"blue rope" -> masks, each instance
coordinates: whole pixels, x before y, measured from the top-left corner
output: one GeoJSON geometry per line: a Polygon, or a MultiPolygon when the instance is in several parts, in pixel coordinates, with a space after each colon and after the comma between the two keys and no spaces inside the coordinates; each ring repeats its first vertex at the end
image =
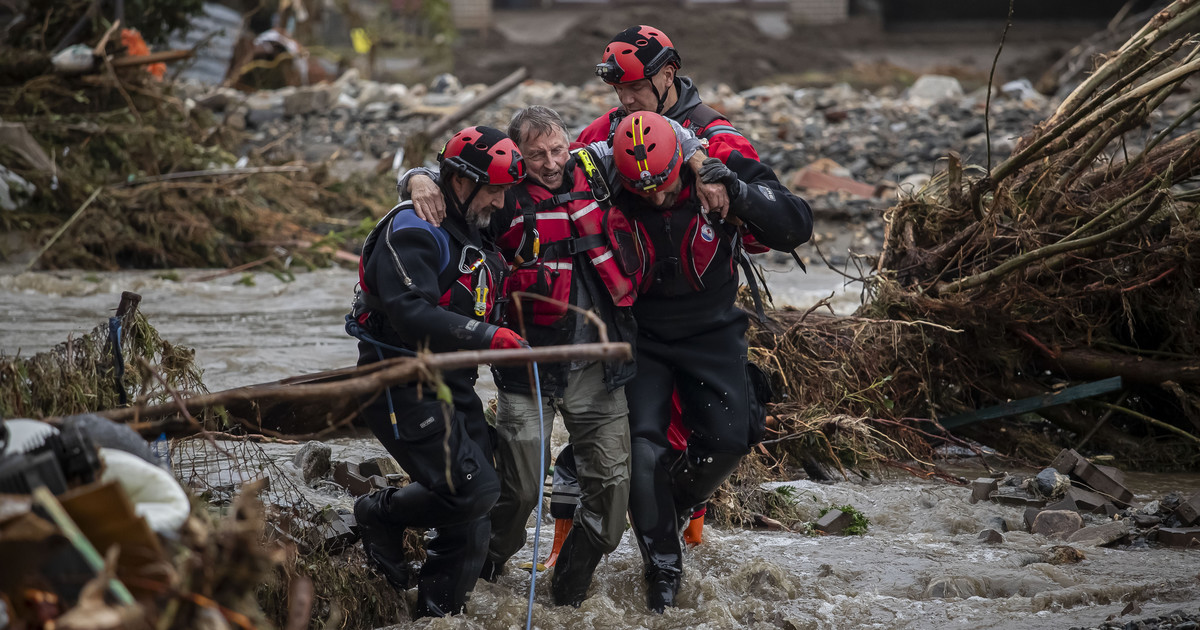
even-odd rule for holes
{"type": "Polygon", "coordinates": [[[118,317],[109,317],[109,341],[111,344],[115,380],[114,384],[119,397],[119,404],[124,407],[127,403],[127,395],[123,383],[123,378],[125,371],[121,342],[121,319],[118,317]]]}
{"type": "MultiPolygon", "coordinates": [[[[536,510],[535,537],[533,545],[533,554],[531,570],[531,581],[528,601],[526,630],[530,630],[532,623],[532,615],[539,554],[538,553],[544,501],[540,489],[544,481],[544,477],[539,483],[538,500],[536,510]]],[[[538,406],[539,458],[539,471],[545,472],[545,453],[546,449],[545,442],[542,401],[537,363],[533,362],[533,384],[538,406]]]]}
{"type": "MultiPolygon", "coordinates": [[[[362,326],[349,313],[346,317],[345,331],[351,336],[374,345],[380,362],[385,360],[381,349],[387,349],[405,356],[416,356],[413,351],[383,343],[370,336],[362,326]]],[[[396,440],[400,440],[397,421],[392,396],[390,392],[391,387],[386,387],[384,391],[394,436],[396,440]]]]}

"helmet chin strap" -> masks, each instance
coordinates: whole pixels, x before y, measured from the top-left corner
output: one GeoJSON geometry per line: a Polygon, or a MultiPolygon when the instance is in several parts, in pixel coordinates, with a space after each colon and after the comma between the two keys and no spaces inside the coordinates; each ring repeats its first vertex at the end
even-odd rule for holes
{"type": "Polygon", "coordinates": [[[449,176],[442,185],[444,196],[450,199],[452,205],[463,219],[467,219],[467,211],[471,203],[483,186],[480,182],[475,182],[471,192],[466,199],[460,202],[455,191],[449,182],[449,176]]]}
{"type": "Polygon", "coordinates": [[[665,102],[667,99],[674,84],[674,80],[669,84],[663,94],[660,94],[653,82],[651,77],[651,87],[654,95],[657,100],[657,104],[655,113],[662,115],[665,102]]]}

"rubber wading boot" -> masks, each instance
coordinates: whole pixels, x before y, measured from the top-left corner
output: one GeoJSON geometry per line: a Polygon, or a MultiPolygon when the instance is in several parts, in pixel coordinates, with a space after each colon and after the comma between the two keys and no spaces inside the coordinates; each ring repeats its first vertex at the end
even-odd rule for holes
{"type": "Polygon", "coordinates": [[[354,504],[354,515],[359,527],[360,535],[367,558],[384,576],[393,587],[400,589],[410,588],[413,575],[411,567],[405,560],[403,549],[404,527],[393,523],[388,517],[386,506],[396,488],[387,488],[359,498],[354,504]]]}
{"type": "Polygon", "coordinates": [[[555,530],[551,553],[543,565],[548,568],[555,566],[557,559],[559,558],[562,547],[573,526],[573,519],[565,518],[559,518],[555,520],[555,530]]]}
{"type": "Polygon", "coordinates": [[[417,604],[412,613],[413,620],[425,617],[442,617],[461,614],[466,610],[465,601],[455,601],[453,577],[439,574],[430,576],[424,572],[420,579],[417,604]]]}
{"type": "Polygon", "coordinates": [[[673,471],[672,488],[677,513],[691,515],[695,509],[707,501],[717,489],[737,468],[742,458],[740,453],[713,453],[697,456],[688,453],[673,471]]]}
{"type": "Polygon", "coordinates": [[[670,571],[655,571],[647,571],[647,604],[649,609],[656,613],[663,613],[667,607],[676,607],[676,597],[681,584],[682,573],[670,571]]]}
{"type": "Polygon", "coordinates": [[[705,512],[700,510],[692,516],[683,532],[683,538],[686,545],[690,548],[702,544],[703,540],[703,529],[705,512]]]}
{"type": "Polygon", "coordinates": [[[586,598],[595,570],[604,555],[602,551],[594,547],[579,528],[573,528],[564,542],[555,566],[551,584],[552,595],[556,605],[568,605],[578,608],[586,598]]]}

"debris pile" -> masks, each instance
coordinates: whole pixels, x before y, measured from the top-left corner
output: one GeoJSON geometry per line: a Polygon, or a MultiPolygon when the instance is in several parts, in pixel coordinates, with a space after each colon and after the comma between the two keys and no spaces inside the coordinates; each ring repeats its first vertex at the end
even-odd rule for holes
{"type": "MultiPolygon", "coordinates": [[[[92,1],[30,7],[0,43],[0,52],[25,51],[11,56],[15,65],[0,64],[0,106],[5,142],[0,151],[4,189],[0,224],[5,232],[26,235],[9,243],[0,255],[25,262],[27,267],[98,269],[233,266],[258,260],[281,270],[287,259],[325,265],[336,245],[321,242],[322,234],[352,226],[386,210],[393,196],[386,184],[344,183],[323,168],[269,163],[256,153],[236,154],[240,135],[175,93],[172,86],[151,72],[150,61],[184,59],[188,50],[137,54],[146,43],[117,32],[120,25],[112,14],[95,14],[92,1]],[[50,61],[50,49],[60,38],[66,47],[50,61]],[[25,251],[31,242],[41,249],[25,251]]],[[[164,3],[148,0],[130,3],[128,14],[134,23],[159,24],[154,30],[141,26],[150,41],[184,23],[200,2],[164,3]]]]}
{"type": "MultiPolygon", "coordinates": [[[[226,435],[213,440],[202,435],[173,441],[171,453],[174,470],[181,483],[214,509],[223,509],[249,488],[258,493],[260,538],[266,549],[279,549],[264,579],[250,588],[270,622],[280,626],[291,616],[292,597],[298,584],[306,584],[312,604],[310,623],[331,627],[371,629],[392,622],[406,614],[409,607],[402,594],[374,576],[358,542],[357,524],[348,509],[328,505],[328,494],[358,496],[337,482],[336,472],[330,481],[329,446],[312,441],[296,452],[291,466],[279,463],[266,453],[263,445],[247,439],[235,440],[226,435]],[[324,493],[313,492],[313,486],[320,486],[324,493]]],[[[409,531],[406,542],[413,561],[423,559],[419,535],[409,531]]]]}
{"type": "MultiPolygon", "coordinates": [[[[760,86],[738,92],[723,84],[701,85],[702,99],[727,115],[754,143],[764,161],[785,177],[822,159],[844,165],[845,175],[871,187],[890,182],[892,187],[914,175],[931,175],[933,162],[953,151],[982,158],[986,151],[986,136],[981,116],[986,100],[986,89],[963,96],[960,88],[903,93],[888,87],[874,93],[841,84],[827,88],[798,88],[784,84],[760,86]]],[[[256,92],[248,95],[226,88],[211,88],[195,84],[182,87],[184,94],[234,128],[245,129],[252,144],[268,147],[264,155],[273,160],[325,160],[333,156],[372,161],[390,157],[413,132],[428,124],[427,117],[445,115],[483,92],[485,85],[462,86],[452,75],[441,75],[429,85],[406,86],[365,80],[352,69],[330,84],[256,92]]],[[[529,79],[472,116],[472,122],[505,128],[516,109],[538,103],[558,110],[571,130],[579,130],[616,105],[611,88],[596,80],[580,87],[529,79]]],[[[1046,98],[997,91],[991,103],[993,152],[1006,153],[1016,138],[1049,112],[1046,98]]]]}
{"type": "Polygon", "coordinates": [[[773,408],[785,441],[774,448],[774,456],[785,457],[794,443],[852,466],[865,461],[929,462],[929,445],[952,437],[933,421],[1016,400],[1053,394],[1061,389],[1120,377],[1118,391],[1034,410],[1052,425],[1049,430],[1016,427],[1004,433],[984,422],[962,423],[953,431],[1025,458],[1047,461],[1064,445],[1109,453],[1124,467],[1193,470],[1200,466],[1200,351],[1200,296],[1195,291],[1200,264],[1193,251],[1200,229],[1197,177],[1200,172],[1200,136],[1194,103],[1177,106],[1171,97],[1189,93],[1188,80],[1200,71],[1195,42],[1175,38],[1200,9],[1178,1],[1160,13],[1065,99],[1048,118],[1023,135],[1009,156],[1002,152],[975,166],[950,153],[946,169],[887,212],[886,242],[867,282],[867,302],[852,318],[822,317],[815,313],[777,313],[783,333],[760,329],[753,334],[762,363],[774,369],[784,400],[773,408]]]}
{"type": "Polygon", "coordinates": [[[27,357],[0,355],[0,417],[40,417],[61,416],[113,408],[138,401],[152,403],[169,403],[173,392],[206,393],[200,374],[194,363],[194,350],[165,341],[137,308],[141,296],[125,291],[114,317],[81,337],[67,340],[50,350],[27,357]]]}
{"type": "MultiPolygon", "coordinates": [[[[1026,531],[1080,546],[1130,546],[1153,542],[1164,546],[1188,548],[1200,548],[1200,491],[1185,499],[1175,493],[1142,506],[1124,484],[1124,474],[1120,469],[1090,462],[1071,449],[1064,449],[1050,465],[1033,477],[1007,474],[976,479],[970,485],[970,502],[988,501],[1025,508],[1021,526],[1026,531]]],[[[1000,531],[986,530],[980,534],[980,539],[1001,544],[1008,525],[1001,523],[1000,531]]]]}

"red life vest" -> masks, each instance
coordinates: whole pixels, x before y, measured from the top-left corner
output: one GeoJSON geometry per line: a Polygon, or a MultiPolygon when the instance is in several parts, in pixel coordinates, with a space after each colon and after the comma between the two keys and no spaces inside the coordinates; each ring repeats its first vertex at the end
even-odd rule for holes
{"type": "Polygon", "coordinates": [[[549,326],[559,322],[568,313],[576,253],[584,256],[596,270],[616,306],[629,307],[636,297],[634,280],[629,275],[639,267],[635,254],[623,261],[612,245],[622,240],[632,241],[632,231],[624,215],[597,200],[582,167],[570,162],[564,174],[572,180],[571,192],[555,195],[541,186],[527,184],[518,198],[521,211],[497,240],[502,251],[513,253],[514,268],[506,283],[506,293],[511,296],[516,292],[532,293],[550,298],[553,302],[531,298],[511,300],[510,317],[531,315],[533,325],[549,326]],[[613,237],[614,232],[624,232],[626,237],[613,237]]]}
{"type": "Polygon", "coordinates": [[[727,224],[715,224],[701,211],[689,185],[682,190],[674,208],[665,211],[644,207],[631,213],[637,237],[637,250],[641,265],[640,271],[636,275],[639,293],[660,292],[673,295],[688,291],[702,291],[705,287],[704,277],[715,270],[714,265],[722,265],[723,278],[734,273],[740,242],[738,232],[727,224]]]}

